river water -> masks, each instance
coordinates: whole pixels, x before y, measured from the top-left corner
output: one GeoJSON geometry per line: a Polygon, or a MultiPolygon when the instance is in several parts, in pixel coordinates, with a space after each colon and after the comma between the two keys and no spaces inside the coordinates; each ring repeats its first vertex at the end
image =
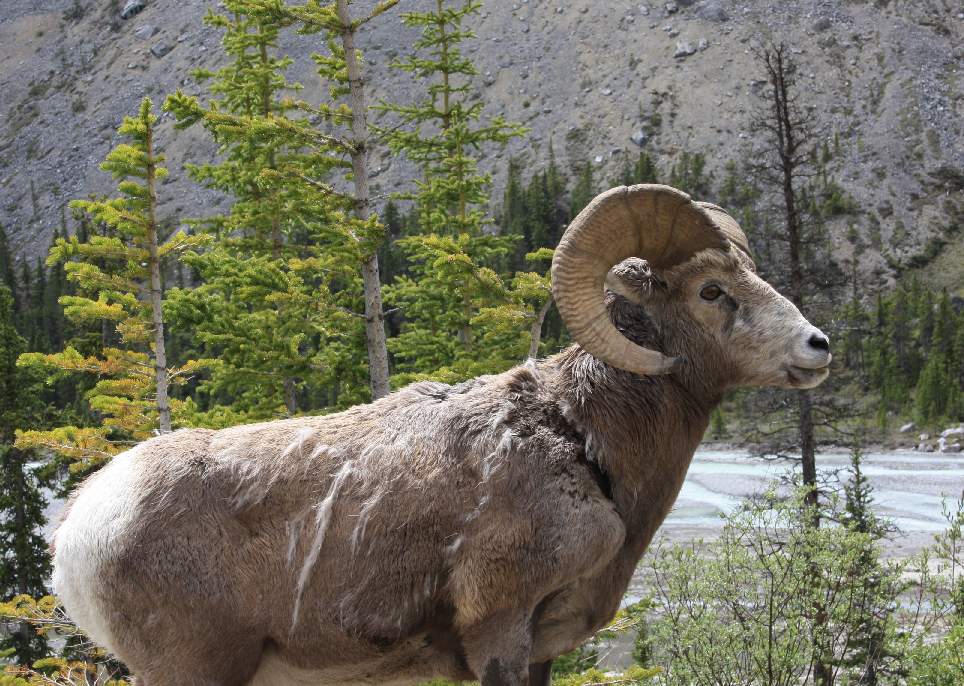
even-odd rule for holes
{"type": "MultiPolygon", "coordinates": [[[[896,451],[863,454],[862,470],[873,489],[874,508],[878,515],[888,518],[901,529],[902,535],[887,544],[888,553],[900,556],[915,552],[932,540],[933,534],[946,528],[947,523],[942,514],[942,499],[952,507],[964,489],[964,455],[896,451]]],[[[696,453],[679,497],[659,534],[671,540],[713,536],[720,530],[720,516],[733,510],[745,497],[764,491],[770,482],[790,473],[795,468],[792,462],[784,460],[771,461],[748,456],[745,451],[700,450],[696,453]]],[[[817,455],[818,470],[831,482],[848,478],[849,455],[841,452],[817,455]]]]}

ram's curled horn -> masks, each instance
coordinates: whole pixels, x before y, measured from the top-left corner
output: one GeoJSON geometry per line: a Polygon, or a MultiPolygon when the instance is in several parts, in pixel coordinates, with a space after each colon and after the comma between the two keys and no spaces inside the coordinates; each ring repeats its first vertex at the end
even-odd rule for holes
{"type": "Polygon", "coordinates": [[[716,224],[723,232],[734,246],[744,253],[749,260],[755,271],[756,266],[753,260],[748,241],[746,235],[733,217],[722,208],[714,204],[706,202],[698,202],[697,204],[709,212],[710,216],[716,224]]]}
{"type": "Polygon", "coordinates": [[[611,321],[604,300],[604,283],[609,270],[624,259],[635,256],[646,260],[655,269],[665,269],[684,262],[697,252],[708,248],[728,249],[731,238],[715,219],[713,210],[692,201],[687,194],[668,186],[652,184],[613,188],[597,196],[570,224],[556,249],[552,266],[552,291],[559,311],[574,340],[594,356],[615,367],[647,376],[673,372],[677,359],[635,344],[620,334],[611,321]]]}

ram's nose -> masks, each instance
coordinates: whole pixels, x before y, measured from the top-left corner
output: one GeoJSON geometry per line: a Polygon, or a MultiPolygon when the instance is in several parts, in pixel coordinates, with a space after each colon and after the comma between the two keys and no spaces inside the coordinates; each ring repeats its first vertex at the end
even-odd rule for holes
{"type": "Polygon", "coordinates": [[[809,346],[817,350],[823,351],[829,354],[830,350],[830,342],[828,337],[820,331],[816,331],[810,335],[808,342],[809,346]]]}
{"type": "Polygon", "coordinates": [[[818,369],[828,366],[832,360],[829,338],[821,331],[815,327],[811,327],[803,333],[802,339],[806,342],[798,349],[794,364],[799,367],[810,369],[818,369]]]}

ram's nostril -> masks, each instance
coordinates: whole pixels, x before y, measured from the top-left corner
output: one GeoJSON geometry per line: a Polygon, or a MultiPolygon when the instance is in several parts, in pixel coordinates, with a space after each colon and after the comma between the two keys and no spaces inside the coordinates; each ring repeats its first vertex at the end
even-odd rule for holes
{"type": "Polygon", "coordinates": [[[829,340],[824,334],[813,334],[810,338],[808,342],[811,347],[827,352],[829,352],[830,348],[829,340]]]}

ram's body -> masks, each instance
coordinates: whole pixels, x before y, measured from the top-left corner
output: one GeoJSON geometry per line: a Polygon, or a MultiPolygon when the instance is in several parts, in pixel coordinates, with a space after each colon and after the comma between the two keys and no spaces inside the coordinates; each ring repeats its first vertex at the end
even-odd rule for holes
{"type": "Polygon", "coordinates": [[[471,679],[458,631],[525,595],[543,603],[533,654],[548,659],[585,639],[614,613],[640,553],[666,513],[681,484],[686,464],[677,453],[692,454],[707,417],[666,417],[680,430],[664,448],[636,440],[639,417],[611,417],[623,430],[595,432],[593,452],[630,450],[645,474],[634,486],[635,494],[612,494],[609,477],[585,450],[587,420],[579,396],[606,397],[608,410],[629,409],[606,385],[630,378],[574,350],[547,361],[453,387],[432,383],[418,383],[375,403],[330,416],[302,418],[217,431],[184,430],[148,441],[116,459],[82,487],[57,538],[57,587],[76,618],[98,641],[138,668],[163,668],[170,652],[158,653],[156,645],[176,643],[179,651],[217,654],[219,645],[246,646],[230,653],[240,673],[250,669],[237,655],[264,662],[258,684],[285,684],[282,673],[304,673],[305,683],[415,680],[436,674],[471,679]],[[92,538],[100,544],[94,555],[75,556],[70,546],[87,545],[92,538]],[[573,371],[588,377],[574,394],[573,371]],[[647,521],[636,521],[633,505],[644,508],[647,521]],[[615,436],[627,444],[609,446],[615,436]]]}
{"type": "Polygon", "coordinates": [[[155,438],[116,458],[80,488],[55,539],[55,587],[73,618],[129,665],[146,685],[268,686],[479,678],[484,686],[547,685],[551,660],[585,640],[615,613],[638,560],[671,507],[712,410],[725,390],[742,384],[811,387],[826,378],[830,343],[790,303],[755,275],[740,229],[720,209],[698,206],[678,191],[659,186],[639,186],[605,193],[576,219],[557,251],[553,272],[556,302],[578,344],[551,358],[455,386],[421,382],[374,403],[329,416],[301,418],[216,431],[186,430],[155,438]],[[640,253],[650,261],[621,259],[640,253]]]}

